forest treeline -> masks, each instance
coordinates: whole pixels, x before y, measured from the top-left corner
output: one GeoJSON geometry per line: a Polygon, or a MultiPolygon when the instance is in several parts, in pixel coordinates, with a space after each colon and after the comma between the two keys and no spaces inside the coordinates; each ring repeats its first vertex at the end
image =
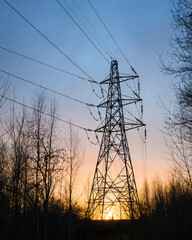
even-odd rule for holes
{"type": "Polygon", "coordinates": [[[62,142],[57,124],[58,112],[56,103],[48,97],[47,92],[36,92],[32,105],[33,111],[29,110],[24,107],[19,112],[14,104],[11,106],[8,117],[1,124],[2,133],[0,145],[0,236],[2,240],[9,240],[14,239],[22,240],[26,239],[49,240],[98,239],[191,239],[192,235],[192,184],[190,176],[191,171],[190,158],[184,155],[176,162],[172,157],[173,164],[170,173],[169,181],[164,182],[159,178],[154,179],[150,184],[145,180],[143,187],[140,192],[140,208],[141,214],[139,219],[128,221],[92,221],[86,217],[86,211],[87,205],[86,200],[79,199],[75,199],[75,184],[78,177],[78,172],[83,162],[84,152],[80,147],[80,138],[71,125],[62,142]],[[50,114],[45,116],[44,112],[50,114]]]}
{"type": "MultiPolygon", "coordinates": [[[[71,184],[75,182],[63,181],[63,175],[67,175],[70,165],[65,165],[66,158],[68,159],[67,151],[65,143],[63,149],[57,140],[55,120],[41,115],[39,112],[28,113],[25,108],[22,113],[16,114],[13,107],[10,117],[6,121],[7,134],[9,133],[8,141],[4,143],[1,139],[0,152],[0,235],[2,240],[20,239],[18,240],[31,239],[47,240],[56,239],[66,240],[77,239],[136,239],[191,239],[192,235],[192,185],[187,179],[180,176],[181,175],[172,170],[169,181],[163,182],[159,177],[155,179],[149,184],[146,180],[140,193],[140,201],[141,215],[139,219],[130,221],[92,221],[85,218],[86,214],[86,204],[82,205],[72,200],[73,198],[73,191],[70,195],[71,184]],[[61,187],[65,190],[63,194],[59,194],[61,187]]],[[[46,100],[46,96],[41,93],[35,102],[36,106],[40,106],[43,110],[42,100],[46,100]]],[[[71,138],[70,145],[71,155],[74,150],[74,146],[71,146],[78,140],[71,138]]],[[[50,109],[54,115],[53,106],[50,109]]],[[[47,101],[43,101],[46,105],[48,107],[47,101]]],[[[78,154],[72,157],[76,158],[78,154]]],[[[75,177],[76,174],[69,177],[75,177]]]]}
{"type": "Polygon", "coordinates": [[[64,214],[75,214],[78,208],[78,215],[82,212],[79,205],[77,206],[73,192],[79,169],[83,163],[84,152],[80,148],[80,138],[71,125],[69,123],[69,129],[62,143],[57,123],[57,119],[58,115],[55,101],[48,98],[46,92],[36,92],[32,105],[33,111],[24,108],[19,112],[14,104],[10,108],[9,115],[1,123],[1,128],[2,136],[0,140],[0,233],[1,239],[53,239],[52,234],[58,234],[62,236],[65,227],[62,218],[64,214]]]}

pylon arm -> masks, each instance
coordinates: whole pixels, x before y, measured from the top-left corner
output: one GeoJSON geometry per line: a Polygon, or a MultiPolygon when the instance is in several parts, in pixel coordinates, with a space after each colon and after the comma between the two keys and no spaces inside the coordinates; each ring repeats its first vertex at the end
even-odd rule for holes
{"type": "Polygon", "coordinates": [[[122,82],[123,82],[127,81],[132,80],[139,77],[138,75],[129,75],[125,76],[118,76],[119,79],[118,80],[111,78],[106,79],[99,83],[102,84],[109,84],[113,79],[113,83],[122,82]],[[121,79],[123,80],[120,80],[121,79]],[[117,81],[114,81],[115,80],[117,81]]]}
{"type": "MultiPolygon", "coordinates": [[[[142,99],[140,98],[129,98],[125,99],[120,99],[121,103],[122,103],[122,107],[130,104],[136,103],[142,101],[142,99]]],[[[106,101],[98,105],[96,106],[102,108],[107,108],[105,107],[109,106],[109,101],[106,101]]],[[[114,100],[111,100],[110,103],[113,108],[116,102],[117,103],[119,102],[116,100],[112,101],[114,100]]]]}
{"type": "MultiPolygon", "coordinates": [[[[142,127],[147,126],[143,123],[128,123],[126,124],[125,122],[124,127],[125,131],[126,131],[142,127]]],[[[114,125],[111,125],[111,133],[116,133],[121,132],[121,129],[118,130],[116,129],[115,128],[116,125],[112,126],[114,125]]],[[[104,132],[106,128],[106,125],[105,125],[101,127],[96,129],[95,132],[104,132]]]]}

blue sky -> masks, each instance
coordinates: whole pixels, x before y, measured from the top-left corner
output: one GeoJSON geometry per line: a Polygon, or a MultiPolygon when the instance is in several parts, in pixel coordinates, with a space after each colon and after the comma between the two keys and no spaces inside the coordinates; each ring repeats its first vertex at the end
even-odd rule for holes
{"type": "MultiPolygon", "coordinates": [[[[149,177],[156,173],[163,174],[166,168],[166,152],[161,131],[163,127],[163,115],[165,111],[161,106],[160,97],[167,106],[173,95],[170,86],[177,80],[163,75],[160,71],[158,55],[169,50],[169,43],[172,33],[171,26],[171,1],[167,0],[91,0],[92,3],[124,53],[131,64],[140,76],[142,96],[144,104],[144,120],[147,125],[148,139],[147,145],[148,159],[148,173],[149,177]]],[[[9,2],[56,45],[61,49],[86,72],[97,81],[101,81],[109,74],[110,66],[101,55],[66,14],[55,0],[35,0],[31,1],[17,0],[9,2]]],[[[20,17],[2,0],[0,0],[0,46],[20,53],[81,76],[86,77],[83,73],[20,17]]],[[[14,55],[0,49],[0,69],[30,80],[55,90],[90,103],[98,104],[100,101],[93,93],[89,83],[14,55]]],[[[84,19],[76,6],[77,4],[100,36],[107,47],[118,60],[120,72],[131,73],[128,65],[91,8],[87,0],[59,0],[69,11],[67,3],[84,22],[84,19]]],[[[72,122],[90,128],[97,128],[97,123],[91,117],[86,107],[58,96],[60,114],[63,119],[71,117],[72,122]]],[[[136,131],[127,134],[137,178],[142,179],[141,175],[143,166],[141,144],[136,131]]],[[[23,96],[29,105],[36,88],[17,79],[9,77],[11,84],[10,92],[15,91],[16,99],[22,102],[23,96]]],[[[87,157],[85,163],[93,172],[99,148],[91,145],[86,138],[85,133],[78,132],[82,135],[83,143],[86,147],[87,157]]],[[[62,123],[62,128],[67,129],[62,123]]]]}

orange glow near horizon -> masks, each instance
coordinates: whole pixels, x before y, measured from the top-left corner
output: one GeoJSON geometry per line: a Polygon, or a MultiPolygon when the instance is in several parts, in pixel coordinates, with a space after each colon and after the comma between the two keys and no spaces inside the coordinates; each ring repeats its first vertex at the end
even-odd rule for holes
{"type": "Polygon", "coordinates": [[[117,220],[118,218],[116,214],[111,210],[110,210],[105,218],[105,220],[117,220]]]}

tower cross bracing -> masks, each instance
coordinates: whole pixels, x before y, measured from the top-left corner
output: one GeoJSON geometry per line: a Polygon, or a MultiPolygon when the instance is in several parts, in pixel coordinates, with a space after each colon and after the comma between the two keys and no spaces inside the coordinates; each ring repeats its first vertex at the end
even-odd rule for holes
{"type": "Polygon", "coordinates": [[[124,115],[123,106],[131,104],[141,101],[140,97],[136,94],[132,97],[127,98],[122,96],[121,91],[121,82],[139,77],[137,76],[119,76],[118,63],[116,59],[111,62],[110,77],[102,82],[100,84],[108,84],[108,92],[107,99],[101,103],[98,107],[106,108],[105,120],[103,126],[95,131],[103,133],[95,171],[91,190],[89,199],[87,212],[88,216],[94,219],[107,219],[111,218],[118,219],[131,219],[139,217],[139,201],[135,178],[130,153],[126,133],[125,131],[144,126],[143,122],[137,118],[134,120],[128,122],[124,120],[124,115]]]}

